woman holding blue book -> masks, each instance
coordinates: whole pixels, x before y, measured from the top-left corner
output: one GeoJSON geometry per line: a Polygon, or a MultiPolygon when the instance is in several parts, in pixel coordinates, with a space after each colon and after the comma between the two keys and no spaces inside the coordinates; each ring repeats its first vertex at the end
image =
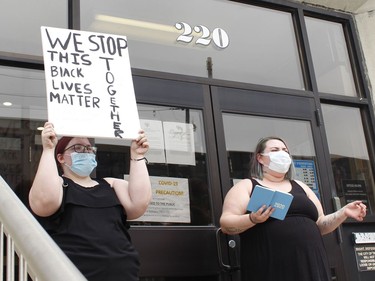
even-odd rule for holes
{"type": "Polygon", "coordinates": [[[305,183],[292,179],[292,160],[285,142],[277,137],[268,137],[260,140],[256,147],[250,166],[250,178],[242,180],[233,186],[225,197],[220,223],[223,232],[232,235],[239,234],[241,241],[241,275],[243,281],[259,280],[266,281],[331,281],[329,264],[323,242],[322,236],[333,231],[349,217],[362,222],[366,214],[366,206],[360,201],[351,202],[332,214],[324,215],[321,203],[314,193],[305,183]],[[247,209],[256,185],[276,191],[285,192],[291,194],[293,198],[285,218],[279,219],[271,217],[276,210],[271,206],[263,205],[258,209],[252,212],[247,209]]]}

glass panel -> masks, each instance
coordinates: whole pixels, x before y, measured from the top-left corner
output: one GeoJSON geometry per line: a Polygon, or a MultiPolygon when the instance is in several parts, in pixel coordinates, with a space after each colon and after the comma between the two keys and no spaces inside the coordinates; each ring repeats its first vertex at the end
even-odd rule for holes
{"type": "MultiPolygon", "coordinates": [[[[155,214],[134,223],[141,224],[155,224],[212,225],[211,205],[208,187],[206,160],[206,147],[204,139],[203,119],[201,111],[187,108],[166,107],[139,105],[139,113],[144,129],[148,132],[153,149],[148,153],[150,174],[153,178],[153,185],[156,193],[153,197],[159,200],[152,203],[155,214]]],[[[42,71],[28,70],[4,67],[0,67],[0,161],[5,164],[0,165],[0,173],[9,184],[16,189],[22,189],[27,204],[27,193],[31,185],[30,180],[34,177],[41,153],[40,132],[36,129],[43,125],[47,117],[47,110],[44,75],[42,71]],[[7,159],[13,159],[11,165],[7,165],[7,159]]],[[[124,151],[124,147],[115,141],[95,139],[99,148],[97,176],[108,176],[124,178],[129,168],[129,153],[124,151]]]]}
{"type": "Polygon", "coordinates": [[[317,82],[319,92],[323,92],[340,95],[351,96],[357,96],[357,93],[353,77],[352,69],[348,53],[348,49],[346,44],[345,37],[342,25],[337,23],[309,17],[305,17],[307,30],[317,82]]]}
{"type": "Polygon", "coordinates": [[[44,71],[17,68],[5,67],[0,66],[0,117],[5,118],[28,119],[32,119],[47,120],[47,104],[44,71]]]}
{"type": "Polygon", "coordinates": [[[68,14],[67,1],[55,0],[6,0],[1,2],[0,17],[0,51],[41,56],[42,54],[41,34],[40,27],[43,26],[49,26],[67,28],[68,26],[68,14]]]}
{"type": "Polygon", "coordinates": [[[285,140],[292,156],[295,172],[294,178],[302,181],[308,185],[316,194],[320,198],[316,163],[316,159],[311,130],[310,123],[306,121],[302,121],[245,115],[223,114],[224,129],[226,146],[230,170],[230,176],[234,182],[249,176],[249,163],[255,148],[259,140],[264,137],[273,136],[280,137],[285,140]],[[242,126],[238,124],[246,124],[247,130],[242,126]],[[298,130],[298,134],[294,133],[298,130]],[[242,138],[238,138],[239,134],[242,138]]]}
{"type": "Polygon", "coordinates": [[[126,35],[129,41],[129,51],[132,67],[137,68],[204,77],[210,77],[227,80],[297,89],[304,89],[299,56],[291,14],[289,13],[221,0],[193,1],[176,0],[172,2],[167,0],[151,1],[143,0],[105,1],[81,0],[81,28],[84,30],[126,35]],[[207,60],[212,60],[212,74],[207,69],[207,60]],[[185,33],[186,37],[179,37],[185,33]]]}
{"type": "Polygon", "coordinates": [[[368,207],[368,212],[374,211],[370,207],[374,206],[374,180],[363,128],[360,111],[358,108],[351,108],[347,107],[323,104],[322,107],[331,159],[337,193],[341,200],[342,205],[357,199],[363,200],[368,207]]]}
{"type": "MultiPolygon", "coordinates": [[[[131,224],[154,225],[212,225],[212,215],[207,176],[207,162],[206,147],[204,139],[204,133],[202,111],[192,109],[163,106],[145,105],[138,104],[138,109],[142,127],[147,133],[151,148],[146,156],[149,162],[148,167],[153,189],[153,199],[145,215],[133,222],[131,224]]],[[[95,139],[98,150],[97,154],[98,160],[97,177],[126,177],[129,167],[129,152],[123,148],[123,140],[117,140],[95,139]],[[115,146],[121,142],[121,146],[115,146]]]]}
{"type": "Polygon", "coordinates": [[[28,203],[28,193],[31,186],[31,182],[35,175],[41,154],[40,133],[37,128],[43,125],[47,117],[47,109],[44,74],[43,71],[6,67],[0,67],[0,164],[0,174],[20,198],[26,206],[28,203]]]}
{"type": "Polygon", "coordinates": [[[0,174],[18,196],[25,205],[28,205],[28,195],[32,180],[34,178],[41,154],[41,150],[40,141],[36,147],[35,145],[36,139],[39,139],[40,133],[37,129],[43,122],[38,121],[4,118],[0,118],[0,174]]]}

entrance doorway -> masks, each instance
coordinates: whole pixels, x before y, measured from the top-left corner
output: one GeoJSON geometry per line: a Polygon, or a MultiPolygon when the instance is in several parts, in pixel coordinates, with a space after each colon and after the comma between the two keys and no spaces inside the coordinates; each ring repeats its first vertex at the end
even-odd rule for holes
{"type": "MultiPolygon", "coordinates": [[[[249,160],[256,143],[261,137],[276,135],[286,139],[294,158],[298,176],[314,190],[322,202],[323,206],[330,206],[331,190],[322,187],[328,186],[329,176],[326,167],[321,131],[317,117],[317,109],[314,98],[211,86],[193,83],[137,76],[134,80],[135,89],[141,122],[149,137],[151,147],[148,166],[154,190],[163,187],[164,192],[185,192],[185,197],[174,197],[166,199],[159,194],[154,197],[151,206],[152,214],[131,223],[131,233],[133,241],[141,256],[141,276],[143,281],[205,280],[240,281],[238,237],[228,237],[220,232],[219,220],[224,196],[235,181],[247,177],[249,160]],[[164,186],[172,182],[174,186],[164,186]]],[[[98,143],[98,156],[106,159],[99,159],[98,163],[105,163],[103,167],[98,167],[99,176],[113,161],[125,162],[119,158],[128,159],[124,152],[103,143],[98,143]]],[[[335,277],[340,275],[342,271],[341,253],[335,235],[329,235],[325,240],[330,256],[336,259],[331,261],[332,272],[335,277]]],[[[126,174],[126,165],[118,172],[126,174]]]]}
{"type": "MultiPolygon", "coordinates": [[[[326,187],[332,186],[329,182],[330,175],[328,171],[329,163],[324,162],[324,150],[320,125],[319,112],[313,98],[263,92],[220,87],[212,87],[212,100],[218,150],[219,165],[223,194],[223,198],[226,192],[238,181],[249,176],[249,163],[256,145],[261,138],[272,136],[280,137],[285,140],[292,155],[296,178],[304,182],[313,190],[320,200],[324,208],[331,205],[332,191],[326,187]]],[[[335,233],[324,237],[329,257],[333,280],[345,280],[345,274],[339,242],[335,233]]],[[[229,266],[234,267],[238,266],[238,253],[233,253],[233,249],[227,249],[229,258],[229,266]]],[[[229,246],[231,241],[236,240],[236,237],[227,237],[229,246]]],[[[329,213],[333,210],[324,210],[329,213]]]]}
{"type": "MultiPolygon", "coordinates": [[[[134,85],[142,127],[146,130],[152,148],[147,155],[149,162],[148,167],[154,190],[153,201],[146,216],[130,222],[130,234],[141,259],[141,281],[173,281],[177,280],[240,281],[238,237],[229,237],[221,233],[219,222],[223,198],[235,181],[248,176],[248,164],[256,143],[259,138],[271,135],[276,135],[286,139],[297,165],[296,168],[302,178],[317,194],[326,208],[331,206],[331,190],[323,187],[330,186],[330,172],[326,168],[331,163],[326,163],[321,130],[314,98],[248,90],[213,86],[192,82],[135,76],[134,85]]],[[[95,139],[97,148],[98,166],[96,170],[96,176],[126,177],[129,169],[129,142],[116,142],[107,140],[95,139]]],[[[344,280],[340,249],[335,234],[325,237],[329,257],[336,257],[331,262],[332,271],[338,280],[344,280]]],[[[26,150],[23,154],[28,156],[27,151],[33,151],[32,164],[35,168],[41,152],[40,142],[30,142],[33,147],[25,146],[26,150]]],[[[33,135],[29,138],[33,140],[38,138],[33,135]]],[[[28,172],[34,168],[27,168],[28,172]]]]}

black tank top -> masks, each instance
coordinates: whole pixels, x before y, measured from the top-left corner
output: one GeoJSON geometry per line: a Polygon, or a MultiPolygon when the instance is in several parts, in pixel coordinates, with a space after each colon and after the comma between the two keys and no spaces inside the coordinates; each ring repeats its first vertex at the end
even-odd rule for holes
{"type": "MultiPolygon", "coordinates": [[[[312,201],[308,198],[306,193],[302,187],[296,182],[293,180],[290,181],[292,187],[290,192],[288,192],[294,196],[294,198],[288,211],[287,216],[305,216],[315,221],[318,219],[318,213],[316,208],[312,201]]],[[[253,187],[256,185],[259,185],[264,186],[258,182],[258,181],[254,179],[249,179],[252,181],[253,187]]],[[[255,188],[253,188],[251,192],[252,195],[252,193],[254,189],[255,188]]],[[[269,218],[272,219],[274,218],[269,218]]]]}
{"type": "Polygon", "coordinates": [[[64,193],[63,202],[59,210],[53,216],[42,219],[42,224],[60,247],[89,281],[119,281],[121,280],[132,281],[138,280],[139,262],[138,254],[132,244],[127,228],[127,220],[124,208],[120,203],[113,188],[103,179],[97,179],[98,184],[89,188],[83,187],[77,184],[68,178],[64,178],[64,193]]]}

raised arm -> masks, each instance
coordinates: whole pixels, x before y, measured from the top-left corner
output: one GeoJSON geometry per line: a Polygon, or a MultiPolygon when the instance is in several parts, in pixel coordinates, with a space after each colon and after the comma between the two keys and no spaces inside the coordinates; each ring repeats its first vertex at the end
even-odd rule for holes
{"type": "Polygon", "coordinates": [[[131,145],[129,181],[119,179],[107,178],[107,181],[110,182],[116,193],[127,214],[128,219],[136,219],[144,214],[150,202],[152,193],[151,190],[151,184],[146,163],[145,155],[149,148],[149,144],[143,130],[140,130],[138,138],[132,141],[131,145]]]}
{"type": "Polygon", "coordinates": [[[324,214],[322,206],[319,200],[311,189],[307,186],[301,182],[298,182],[305,190],[308,196],[313,202],[318,210],[319,216],[318,220],[316,222],[321,233],[323,235],[327,234],[333,231],[338,227],[349,217],[354,219],[358,221],[362,221],[366,215],[367,210],[365,205],[360,201],[356,201],[349,203],[340,209],[333,213],[326,215],[324,214]]]}
{"type": "Polygon", "coordinates": [[[62,188],[62,179],[59,175],[54,155],[55,147],[57,143],[57,137],[52,123],[46,122],[43,130],[41,134],[43,149],[39,164],[29,195],[29,201],[32,211],[39,216],[47,216],[51,215],[57,211],[61,204],[63,195],[62,188]]]}
{"type": "Polygon", "coordinates": [[[333,231],[345,221],[349,217],[354,219],[358,221],[362,221],[366,215],[366,205],[363,204],[362,201],[355,201],[350,203],[349,203],[337,211],[328,215],[324,215],[318,218],[317,224],[322,234],[327,234],[333,231]]]}

